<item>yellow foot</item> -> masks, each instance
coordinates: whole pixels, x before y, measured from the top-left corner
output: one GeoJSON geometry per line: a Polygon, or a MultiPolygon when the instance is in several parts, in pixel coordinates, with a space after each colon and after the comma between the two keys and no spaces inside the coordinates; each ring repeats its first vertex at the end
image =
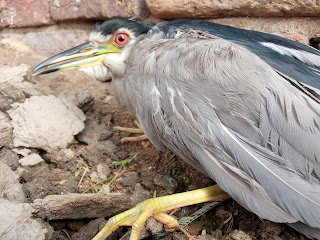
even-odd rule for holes
{"type": "Polygon", "coordinates": [[[139,236],[144,225],[146,221],[150,216],[154,218],[165,225],[169,228],[176,228],[179,224],[177,220],[173,217],[163,212],[165,212],[177,208],[181,207],[205,202],[209,201],[225,199],[230,198],[227,194],[216,185],[213,186],[197,190],[161,197],[146,200],[138,204],[133,208],[129,210],[119,214],[109,219],[106,225],[92,240],[101,240],[107,237],[120,226],[132,226],[132,230],[130,240],[138,240],[139,236]]]}
{"type": "Polygon", "coordinates": [[[132,133],[142,134],[142,135],[134,137],[125,137],[121,139],[121,143],[130,142],[132,142],[137,141],[135,142],[146,140],[148,139],[141,128],[140,124],[135,119],[134,124],[138,127],[136,128],[127,128],[118,126],[114,126],[114,128],[113,129],[118,131],[132,133]]]}

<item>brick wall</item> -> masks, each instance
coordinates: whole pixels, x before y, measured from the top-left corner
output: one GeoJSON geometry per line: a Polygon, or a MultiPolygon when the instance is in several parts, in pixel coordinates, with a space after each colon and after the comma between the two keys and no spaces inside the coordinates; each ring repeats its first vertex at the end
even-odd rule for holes
{"type": "Polygon", "coordinates": [[[307,44],[311,44],[317,47],[320,40],[320,0],[223,0],[179,0],[143,0],[0,0],[0,27],[5,28],[18,28],[60,24],[66,22],[77,22],[85,20],[102,20],[114,17],[123,17],[136,16],[153,20],[157,22],[167,19],[180,18],[192,18],[203,19],[237,27],[279,34],[289,37],[307,44]]]}

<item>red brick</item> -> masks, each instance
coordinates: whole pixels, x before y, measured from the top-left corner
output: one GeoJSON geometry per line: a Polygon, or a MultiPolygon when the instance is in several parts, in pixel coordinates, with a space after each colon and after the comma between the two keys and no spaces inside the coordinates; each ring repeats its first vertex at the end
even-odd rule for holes
{"type": "Polygon", "coordinates": [[[148,6],[152,14],[157,17],[165,19],[182,18],[205,18],[228,17],[244,17],[248,16],[263,17],[276,17],[319,16],[320,14],[320,0],[223,0],[225,1],[217,0],[205,0],[201,1],[197,0],[180,1],[172,0],[146,0],[148,6]]]}
{"type": "Polygon", "coordinates": [[[52,0],[50,4],[50,10],[52,18],[56,21],[72,20],[79,19],[106,19],[114,17],[129,17],[133,16],[146,17],[150,14],[149,13],[144,0],[103,0],[105,1],[97,0],[52,0]]]}
{"type": "Polygon", "coordinates": [[[0,0],[0,27],[14,27],[35,26],[52,24],[54,22],[50,16],[49,9],[49,4],[47,0],[0,0]]]}

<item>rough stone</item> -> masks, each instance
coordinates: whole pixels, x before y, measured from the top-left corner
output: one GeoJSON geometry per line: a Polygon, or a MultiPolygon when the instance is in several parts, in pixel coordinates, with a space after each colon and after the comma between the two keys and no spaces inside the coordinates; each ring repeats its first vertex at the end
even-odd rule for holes
{"type": "Polygon", "coordinates": [[[81,219],[74,219],[76,220],[72,220],[69,222],[67,224],[70,229],[74,231],[79,231],[85,224],[85,220],[81,219]]]}
{"type": "Polygon", "coordinates": [[[38,0],[28,1],[23,1],[23,3],[19,0],[0,0],[0,27],[13,27],[34,26],[45,25],[54,23],[50,16],[49,9],[49,1],[38,0]]]}
{"type": "Polygon", "coordinates": [[[151,198],[151,196],[149,192],[143,189],[143,187],[139,184],[138,183],[135,187],[135,189],[131,197],[132,201],[133,201],[133,205],[135,205],[141,202],[150,198],[151,198]]]}
{"type": "Polygon", "coordinates": [[[310,45],[309,44],[310,41],[308,37],[300,34],[286,34],[282,35],[282,36],[292,40],[295,41],[302,43],[306,45],[310,45]]]}
{"type": "Polygon", "coordinates": [[[140,178],[138,174],[136,173],[138,172],[131,172],[127,174],[128,175],[124,177],[120,180],[119,181],[125,186],[130,186],[134,185],[140,181],[140,178]]]}
{"type": "Polygon", "coordinates": [[[318,1],[290,0],[277,0],[273,1],[267,0],[260,0],[238,1],[229,0],[225,1],[217,0],[211,0],[201,1],[193,0],[185,1],[163,0],[146,0],[148,7],[152,15],[165,19],[182,18],[206,18],[223,17],[238,16],[245,17],[249,16],[264,17],[289,17],[293,16],[296,17],[319,16],[320,12],[320,5],[318,1]]]}
{"type": "Polygon", "coordinates": [[[82,239],[92,239],[105,225],[107,221],[102,217],[96,219],[91,221],[86,225],[80,228],[79,231],[72,235],[71,239],[77,240],[82,239]]]}
{"type": "Polygon", "coordinates": [[[195,222],[192,222],[185,227],[185,228],[188,232],[190,234],[195,236],[201,233],[202,227],[199,223],[195,222]]]}
{"type": "Polygon", "coordinates": [[[75,153],[69,148],[65,149],[61,149],[60,151],[53,151],[49,153],[46,153],[45,156],[47,158],[51,161],[49,162],[58,163],[56,164],[63,163],[63,164],[65,163],[72,159],[75,155],[75,153]]]}
{"type": "Polygon", "coordinates": [[[75,178],[71,177],[73,175],[68,170],[64,169],[55,168],[51,168],[47,165],[37,165],[31,168],[29,167],[23,167],[29,172],[25,172],[20,176],[27,182],[23,184],[23,189],[30,203],[36,199],[41,199],[51,194],[58,193],[56,194],[66,195],[71,192],[75,192],[78,191],[78,182],[75,178]],[[33,175],[36,171],[40,171],[37,174],[33,175]]]}
{"type": "Polygon", "coordinates": [[[77,135],[77,139],[82,142],[89,144],[87,145],[92,145],[97,143],[98,141],[106,139],[110,137],[113,133],[111,130],[110,132],[108,128],[105,123],[100,123],[96,120],[90,120],[86,122],[85,128],[81,133],[77,135]]]}
{"type": "Polygon", "coordinates": [[[32,151],[30,149],[26,148],[21,148],[23,149],[13,149],[13,153],[14,152],[24,157],[28,156],[32,151]]]}
{"type": "Polygon", "coordinates": [[[52,18],[56,21],[61,21],[77,19],[106,19],[114,17],[130,17],[135,16],[139,17],[144,18],[148,17],[149,11],[146,5],[145,0],[124,0],[114,1],[110,0],[102,1],[98,0],[86,1],[60,0],[51,1],[50,7],[50,11],[52,18]]]}
{"type": "MultiPolygon", "coordinates": [[[[51,56],[58,53],[70,48],[78,45],[88,40],[88,35],[92,28],[92,24],[90,25],[83,25],[79,26],[70,24],[67,29],[59,29],[54,26],[46,28],[41,31],[31,31],[19,36],[12,36],[17,37],[26,43],[38,54],[44,56],[51,56]]],[[[11,35],[7,36],[11,38],[11,35]]]]}
{"type": "Polygon", "coordinates": [[[20,157],[16,153],[9,149],[3,148],[0,153],[0,162],[5,164],[10,167],[10,168],[14,170],[18,168],[19,166],[19,162],[18,164],[19,158],[20,157]]]}
{"type": "Polygon", "coordinates": [[[118,148],[112,141],[108,140],[102,140],[104,141],[99,141],[96,146],[96,149],[101,152],[104,153],[114,153],[118,148]]]}
{"type": "Polygon", "coordinates": [[[109,194],[111,191],[110,186],[105,184],[103,184],[98,193],[99,194],[109,194]]]}
{"type": "Polygon", "coordinates": [[[33,153],[19,160],[19,163],[23,166],[32,166],[42,162],[44,162],[44,161],[41,157],[40,155],[33,153]]]}
{"type": "Polygon", "coordinates": [[[178,185],[177,181],[173,178],[169,176],[165,175],[162,176],[160,175],[154,178],[154,182],[155,184],[164,188],[170,193],[174,193],[176,190],[178,186],[178,185]]]}
{"type": "Polygon", "coordinates": [[[62,100],[53,96],[33,96],[25,101],[23,104],[19,104],[15,103],[9,113],[9,114],[12,119],[14,138],[14,146],[17,147],[21,146],[38,148],[43,149],[49,152],[53,150],[58,150],[67,147],[73,140],[73,136],[83,130],[84,126],[85,115],[83,113],[74,103],[62,100]]]}
{"type": "Polygon", "coordinates": [[[79,156],[80,156],[86,160],[90,165],[95,166],[99,163],[99,158],[100,160],[101,153],[94,148],[86,147],[79,150],[79,156]]]}
{"type": "Polygon", "coordinates": [[[98,176],[98,173],[94,171],[94,172],[91,173],[90,176],[91,181],[97,183],[101,180],[100,179],[98,176]]]}
{"type": "Polygon", "coordinates": [[[9,67],[5,66],[1,68],[0,75],[0,110],[4,111],[7,110],[11,108],[11,104],[15,102],[23,102],[25,98],[25,96],[22,89],[23,88],[25,87],[23,82],[24,78],[25,75],[29,68],[30,67],[24,64],[16,67],[9,67]]]}
{"type": "MultiPolygon", "coordinates": [[[[12,142],[12,126],[11,126],[9,117],[4,113],[0,111],[0,147],[7,145],[12,142]]],[[[0,101],[1,103],[1,99],[0,101]]]]}
{"type": "Polygon", "coordinates": [[[94,99],[90,92],[85,90],[86,91],[82,91],[75,97],[77,97],[76,99],[78,104],[77,104],[79,108],[83,110],[85,112],[90,111],[88,110],[92,109],[94,103],[94,99]]]}
{"type": "Polygon", "coordinates": [[[106,179],[110,173],[111,172],[109,167],[107,167],[109,166],[105,164],[101,164],[101,163],[97,165],[97,173],[99,178],[102,179],[106,179]]]}
{"type": "Polygon", "coordinates": [[[305,38],[309,39],[313,37],[320,37],[319,27],[320,25],[320,18],[261,18],[251,17],[247,18],[239,17],[229,17],[231,18],[208,19],[206,20],[222,24],[232,26],[245,29],[259,31],[287,36],[293,36],[300,35],[300,38],[305,38]]]}
{"type": "Polygon", "coordinates": [[[32,219],[31,216],[32,210],[29,204],[25,203],[21,203],[11,202],[7,200],[0,199],[0,239],[36,239],[41,240],[50,239],[53,231],[52,227],[47,223],[45,223],[39,220],[32,219]]]}
{"type": "Polygon", "coordinates": [[[265,220],[267,221],[264,221],[264,222],[260,224],[261,229],[262,229],[269,234],[277,236],[281,234],[284,230],[284,226],[280,224],[269,221],[265,220]]]}
{"type": "Polygon", "coordinates": [[[22,189],[22,185],[19,182],[19,175],[12,171],[7,165],[0,163],[0,199],[3,198],[10,201],[15,202],[21,203],[25,201],[25,198],[24,193],[22,189]]]}
{"type": "Polygon", "coordinates": [[[202,240],[217,240],[214,236],[210,235],[200,235],[196,237],[197,239],[202,240]]]}
{"type": "Polygon", "coordinates": [[[1,83],[0,81],[0,110],[5,111],[5,110],[9,110],[14,102],[23,102],[25,98],[25,95],[24,95],[22,90],[16,86],[12,85],[14,84],[1,83]]]}
{"type": "Polygon", "coordinates": [[[34,215],[48,220],[59,219],[73,219],[88,218],[103,217],[112,216],[119,213],[124,211],[132,207],[131,199],[127,196],[123,194],[117,193],[112,193],[110,194],[78,194],[56,195],[51,195],[47,196],[43,199],[36,199],[32,205],[35,210],[34,215]]]}
{"type": "Polygon", "coordinates": [[[253,240],[253,238],[251,236],[240,230],[235,230],[233,231],[229,234],[227,235],[225,239],[228,240],[253,240]]]}
{"type": "MultiPolygon", "coordinates": [[[[23,102],[25,99],[25,97],[32,96],[37,96],[42,95],[42,92],[38,89],[30,82],[26,81],[27,73],[30,68],[31,67],[25,64],[21,64],[18,66],[11,67],[9,66],[2,66],[0,73],[0,110],[7,110],[11,108],[11,104],[15,102],[23,102]]],[[[7,43],[7,39],[0,41],[0,46],[7,43]]],[[[7,59],[2,60],[6,62],[9,60],[7,59]]],[[[23,52],[25,48],[22,47],[23,52]]]]}

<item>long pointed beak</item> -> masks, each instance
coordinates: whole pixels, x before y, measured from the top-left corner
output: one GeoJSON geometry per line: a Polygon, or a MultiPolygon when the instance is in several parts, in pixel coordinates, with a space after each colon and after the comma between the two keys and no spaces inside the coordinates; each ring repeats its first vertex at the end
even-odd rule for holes
{"type": "Polygon", "coordinates": [[[67,71],[65,70],[77,69],[95,66],[102,65],[105,58],[109,53],[121,53],[120,49],[116,47],[111,43],[99,44],[99,45],[92,42],[88,42],[58,54],[48,59],[41,63],[32,70],[34,75],[47,74],[52,72],[67,71]]]}

